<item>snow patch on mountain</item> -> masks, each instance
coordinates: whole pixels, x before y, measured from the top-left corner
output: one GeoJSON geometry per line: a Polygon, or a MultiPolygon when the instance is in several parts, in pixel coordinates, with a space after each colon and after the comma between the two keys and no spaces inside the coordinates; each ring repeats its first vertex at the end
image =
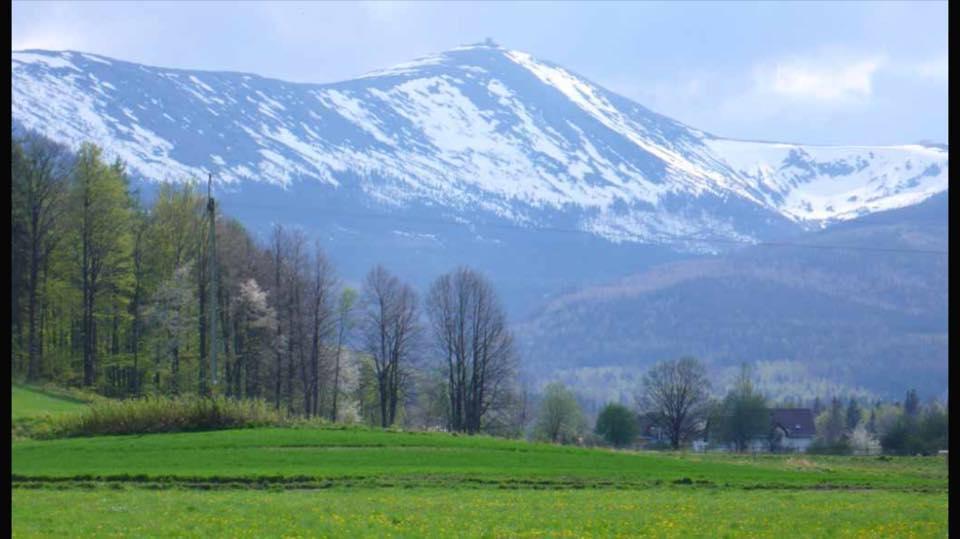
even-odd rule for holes
{"type": "Polygon", "coordinates": [[[609,240],[667,242],[681,237],[755,240],[776,221],[811,226],[913,204],[947,189],[948,154],[945,148],[918,145],[885,147],[832,147],[740,141],[719,138],[656,114],[561,67],[526,54],[487,43],[465,46],[335,84],[296,84],[244,74],[190,71],[144,66],[82,53],[26,51],[12,53],[13,118],[23,126],[73,146],[88,140],[103,147],[107,156],[123,158],[131,170],[149,180],[182,181],[212,172],[217,181],[241,187],[246,182],[264,182],[294,189],[297,181],[316,181],[333,189],[358,188],[370,201],[398,207],[416,203],[448,209],[450,215],[480,212],[524,226],[542,226],[558,220],[609,240]]]}
{"type": "Polygon", "coordinates": [[[767,194],[765,202],[791,218],[802,221],[831,220],[847,220],[869,213],[913,205],[948,189],[948,152],[944,149],[914,145],[878,147],[860,146],[806,146],[794,144],[753,142],[723,139],[712,139],[705,142],[716,154],[721,156],[742,178],[755,182],[757,189],[767,194]]]}

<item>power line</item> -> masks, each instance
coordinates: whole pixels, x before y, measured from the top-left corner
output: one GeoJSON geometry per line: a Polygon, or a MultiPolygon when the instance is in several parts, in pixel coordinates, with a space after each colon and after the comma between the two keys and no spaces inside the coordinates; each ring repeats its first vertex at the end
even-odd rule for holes
{"type": "MultiPolygon", "coordinates": [[[[727,238],[704,238],[700,236],[676,234],[668,237],[668,241],[660,242],[624,240],[624,242],[636,245],[661,246],[676,245],[682,242],[739,245],[758,247],[790,247],[826,250],[839,250],[909,254],[922,254],[948,256],[948,251],[929,249],[886,247],[877,247],[850,245],[801,243],[788,241],[752,241],[727,238]]],[[[597,234],[585,230],[547,226],[535,226],[527,227],[510,222],[492,223],[464,222],[447,219],[369,212],[351,212],[328,208],[313,207],[299,209],[322,211],[326,215],[357,218],[364,219],[417,222],[450,226],[455,226],[509,229],[529,232],[534,231],[543,231],[574,234],[600,238],[597,234]]],[[[230,206],[242,208],[275,210],[279,211],[290,210],[289,206],[261,204],[252,204],[246,202],[238,204],[232,202],[230,206]]]]}

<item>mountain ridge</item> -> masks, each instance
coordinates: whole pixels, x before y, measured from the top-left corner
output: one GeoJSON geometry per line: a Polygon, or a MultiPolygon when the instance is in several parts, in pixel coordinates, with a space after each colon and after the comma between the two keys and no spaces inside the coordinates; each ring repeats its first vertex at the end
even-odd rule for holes
{"type": "Polygon", "coordinates": [[[785,245],[771,249],[758,244],[823,241],[824,236],[869,246],[942,246],[949,172],[947,145],[839,146],[747,141],[718,137],[659,114],[555,64],[528,55],[510,59],[502,48],[465,47],[335,84],[288,82],[252,74],[151,67],[84,53],[13,52],[13,114],[15,128],[30,129],[72,146],[88,140],[103,147],[108,158],[123,157],[143,194],[162,181],[183,181],[213,171],[218,206],[262,238],[275,222],[299,227],[321,243],[347,284],[358,285],[367,270],[380,262],[421,291],[439,274],[465,264],[490,276],[517,327],[526,363],[541,376],[552,369],[644,369],[654,360],[692,353],[723,370],[744,359],[853,385],[864,371],[864,384],[895,396],[912,359],[922,367],[921,390],[940,391],[946,352],[942,316],[945,266],[891,253],[824,252],[785,245]],[[628,296],[616,287],[632,279],[646,288],[628,296]],[[612,300],[601,303],[589,294],[606,287],[612,300]]]}
{"type": "Polygon", "coordinates": [[[339,188],[344,175],[355,173],[364,195],[379,204],[403,205],[414,199],[430,201],[455,213],[476,206],[495,217],[527,225],[551,219],[542,213],[568,214],[577,227],[611,241],[668,241],[674,236],[695,234],[730,239],[756,240],[775,236],[785,229],[817,226],[885,208],[912,204],[946,188],[947,151],[917,146],[824,146],[752,142],[718,137],[663,116],[556,64],[494,45],[481,44],[460,47],[345,81],[329,83],[294,83],[247,73],[158,68],[76,51],[54,53],[36,50],[13,52],[14,118],[62,142],[75,143],[81,132],[127,161],[133,170],[154,181],[214,170],[223,187],[233,188],[247,181],[263,181],[285,186],[307,178],[339,188]],[[197,140],[195,130],[227,138],[236,145],[197,140]],[[163,112],[141,122],[159,98],[148,92],[162,93],[163,112]],[[757,152],[776,152],[778,168],[754,157],[757,152]],[[919,159],[923,173],[906,175],[898,165],[910,166],[919,159]],[[116,90],[133,82],[142,92],[138,97],[116,90]],[[876,176],[849,178],[855,168],[871,173],[876,162],[876,176]],[[816,193],[810,186],[826,190],[846,181],[840,192],[816,193]],[[847,209],[835,207],[839,196],[847,195],[847,209]],[[747,154],[745,160],[731,162],[730,153],[747,154]],[[898,184],[886,176],[907,176],[898,184]],[[176,120],[172,108],[186,113],[176,120]],[[184,147],[208,147],[189,153],[184,147]],[[804,187],[810,194],[792,197],[804,187]],[[834,152],[823,159],[812,153],[834,152]],[[890,153],[874,159],[872,151],[890,153]]]}

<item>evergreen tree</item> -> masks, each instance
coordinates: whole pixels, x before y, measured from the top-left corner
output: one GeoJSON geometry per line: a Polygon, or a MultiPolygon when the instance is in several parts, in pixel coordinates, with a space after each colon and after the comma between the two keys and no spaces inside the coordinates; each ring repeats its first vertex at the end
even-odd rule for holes
{"type": "Polygon", "coordinates": [[[821,400],[819,396],[817,396],[814,401],[812,405],[812,412],[814,417],[818,417],[823,410],[823,406],[821,400]]]}
{"type": "Polygon", "coordinates": [[[611,403],[604,406],[598,416],[595,427],[595,433],[603,437],[606,442],[615,447],[623,447],[629,445],[637,437],[639,425],[635,414],[626,407],[615,403],[611,403]]]}
{"type": "Polygon", "coordinates": [[[915,389],[911,389],[907,391],[904,403],[904,413],[909,417],[915,417],[919,411],[919,401],[917,393],[915,389]]]}
{"type": "Polygon", "coordinates": [[[846,411],[846,428],[848,431],[852,431],[860,421],[862,412],[856,401],[852,397],[849,401],[846,411]]]}

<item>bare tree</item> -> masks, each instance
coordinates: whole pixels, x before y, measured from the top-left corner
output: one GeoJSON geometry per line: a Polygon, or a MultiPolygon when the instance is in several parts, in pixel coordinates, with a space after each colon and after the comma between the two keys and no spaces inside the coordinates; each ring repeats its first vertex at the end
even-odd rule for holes
{"type": "Polygon", "coordinates": [[[695,358],[683,358],[679,360],[659,362],[644,375],[642,383],[642,391],[638,399],[640,406],[659,427],[665,430],[669,437],[672,448],[676,449],[699,431],[708,412],[710,384],[704,366],[695,358]]]}
{"type": "Polygon", "coordinates": [[[437,346],[444,359],[443,368],[447,378],[450,408],[449,429],[473,434],[481,431],[484,415],[498,404],[505,404],[508,397],[508,387],[514,373],[513,337],[507,326],[506,318],[493,289],[483,276],[468,268],[460,268],[452,273],[439,277],[431,287],[427,302],[427,308],[437,346]]]}
{"type": "Polygon", "coordinates": [[[322,356],[325,349],[324,344],[329,338],[334,329],[334,318],[332,305],[334,289],[336,283],[332,267],[326,258],[318,241],[315,246],[315,258],[313,270],[313,280],[310,292],[312,340],[310,350],[310,361],[309,370],[305,372],[305,377],[304,381],[307,385],[305,415],[318,415],[320,411],[320,375],[322,364],[322,356]]]}
{"type": "Polygon", "coordinates": [[[285,314],[287,331],[286,348],[287,353],[286,370],[283,375],[284,383],[284,392],[287,402],[287,413],[295,413],[294,381],[298,370],[300,378],[300,387],[303,396],[304,414],[311,408],[310,378],[308,372],[309,366],[305,355],[304,322],[304,310],[305,290],[308,285],[308,259],[305,251],[306,239],[302,230],[297,229],[280,235],[281,248],[286,250],[284,269],[281,273],[280,285],[284,293],[285,305],[281,309],[278,302],[278,311],[285,314]]]}
{"type": "MultiPolygon", "coordinates": [[[[280,306],[282,295],[282,284],[281,277],[285,263],[285,235],[281,225],[276,225],[273,232],[271,244],[273,277],[273,290],[274,305],[280,306]]],[[[274,406],[277,411],[280,407],[283,365],[283,324],[278,316],[276,327],[274,377],[273,375],[274,395],[274,406]]]]}
{"type": "Polygon", "coordinates": [[[402,283],[381,266],[376,266],[366,276],[362,292],[364,311],[362,319],[365,351],[372,357],[374,375],[376,382],[381,426],[386,427],[394,423],[400,396],[407,377],[407,364],[410,360],[419,331],[416,296],[412,288],[402,283]]]}

